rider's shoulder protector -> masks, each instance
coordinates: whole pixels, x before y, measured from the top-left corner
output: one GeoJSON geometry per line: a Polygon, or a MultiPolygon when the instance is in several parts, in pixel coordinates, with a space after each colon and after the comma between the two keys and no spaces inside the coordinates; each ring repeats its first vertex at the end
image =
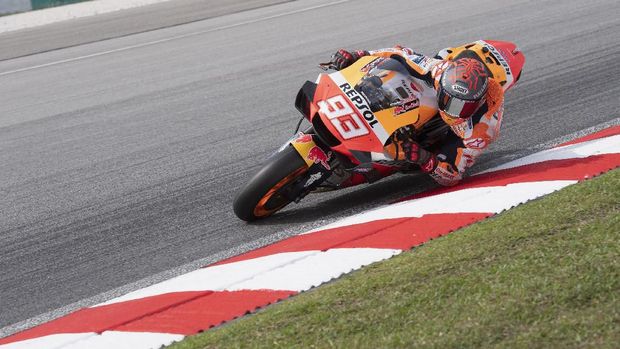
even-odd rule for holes
{"type": "Polygon", "coordinates": [[[369,52],[370,55],[381,57],[398,59],[408,67],[411,75],[424,80],[432,81],[430,73],[434,66],[442,62],[442,61],[416,52],[412,49],[398,46],[393,48],[388,48],[370,51],[369,52]]]}

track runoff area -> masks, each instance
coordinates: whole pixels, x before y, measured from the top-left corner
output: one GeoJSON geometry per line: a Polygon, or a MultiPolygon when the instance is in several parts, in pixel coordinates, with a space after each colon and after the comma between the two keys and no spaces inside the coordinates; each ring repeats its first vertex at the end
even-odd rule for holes
{"type": "Polygon", "coordinates": [[[57,319],[1,339],[0,348],[158,348],[239,317],[317,286],[372,263],[387,259],[426,242],[519,205],[616,168],[620,166],[620,126],[614,126],[595,133],[507,163],[467,178],[455,187],[440,188],[402,199],[397,202],[343,219],[334,223],[222,261],[88,308],[84,308],[57,319]]]}
{"type": "Polygon", "coordinates": [[[0,15],[13,14],[9,16],[0,17],[0,33],[41,26],[73,19],[98,15],[132,8],[164,2],[169,0],[8,0],[0,1],[0,15]]]}

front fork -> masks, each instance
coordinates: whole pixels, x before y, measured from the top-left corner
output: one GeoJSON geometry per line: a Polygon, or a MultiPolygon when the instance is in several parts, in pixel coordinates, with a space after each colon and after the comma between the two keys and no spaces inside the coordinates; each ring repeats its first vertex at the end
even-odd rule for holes
{"type": "Polygon", "coordinates": [[[306,194],[316,189],[322,184],[331,176],[335,169],[339,164],[335,153],[326,146],[322,144],[316,135],[310,133],[306,134],[301,132],[288,142],[297,151],[300,156],[306,163],[308,167],[308,171],[304,177],[304,179],[297,184],[298,191],[303,193],[302,198],[306,194]]]}
{"type": "Polygon", "coordinates": [[[323,144],[316,134],[300,132],[283,146],[292,146],[306,163],[308,167],[308,171],[288,190],[289,200],[297,202],[313,191],[326,191],[339,189],[354,186],[365,183],[371,183],[388,176],[396,171],[388,166],[372,165],[355,165],[343,155],[336,153],[327,146],[323,144]]]}

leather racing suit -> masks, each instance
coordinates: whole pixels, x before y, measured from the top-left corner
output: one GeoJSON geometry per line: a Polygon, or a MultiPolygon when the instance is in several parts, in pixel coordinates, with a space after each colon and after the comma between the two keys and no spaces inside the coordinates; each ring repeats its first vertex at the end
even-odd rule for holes
{"type": "MultiPolygon", "coordinates": [[[[452,118],[439,112],[436,95],[441,74],[448,64],[446,58],[448,49],[441,50],[435,57],[426,56],[415,52],[409,48],[397,46],[392,48],[369,51],[356,51],[358,58],[367,55],[396,59],[406,64],[414,82],[431,85],[436,98],[420,98],[420,108],[432,108],[449,125],[452,130],[431,159],[432,163],[421,165],[421,169],[442,185],[448,186],[457,184],[462,178],[466,170],[474,164],[478,156],[493,142],[498,138],[504,109],[504,91],[500,84],[493,78],[489,78],[489,85],[485,98],[485,103],[468,119],[452,118]]],[[[398,145],[389,144],[385,150],[385,155],[393,159],[400,153],[396,148],[398,145]]]]}

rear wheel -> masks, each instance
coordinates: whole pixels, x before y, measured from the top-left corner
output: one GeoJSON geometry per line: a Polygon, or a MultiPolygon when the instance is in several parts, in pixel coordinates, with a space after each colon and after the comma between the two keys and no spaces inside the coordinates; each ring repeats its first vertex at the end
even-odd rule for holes
{"type": "Polygon", "coordinates": [[[251,221],[269,216],[289,204],[294,198],[290,190],[294,183],[308,171],[306,163],[292,146],[289,146],[277,154],[256,174],[247,183],[238,193],[234,200],[233,207],[235,214],[241,219],[247,221],[251,221]]]}

